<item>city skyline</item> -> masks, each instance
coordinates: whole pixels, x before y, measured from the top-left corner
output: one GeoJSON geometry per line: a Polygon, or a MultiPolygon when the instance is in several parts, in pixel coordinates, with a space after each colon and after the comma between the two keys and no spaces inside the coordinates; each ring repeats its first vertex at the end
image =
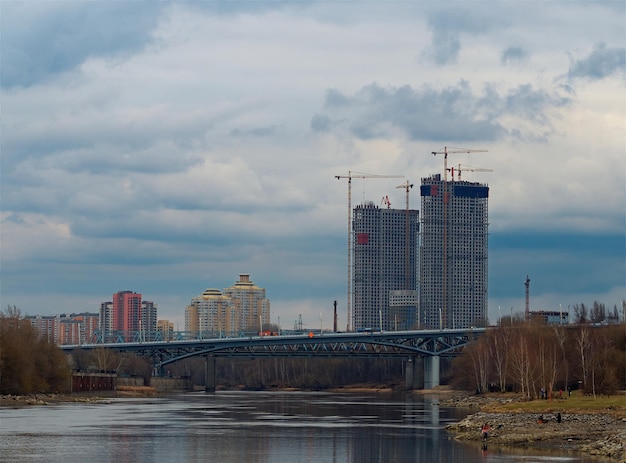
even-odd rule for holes
{"type": "MultiPolygon", "coordinates": [[[[182,330],[187,302],[208,287],[227,287],[240,272],[254,275],[272,302],[272,322],[291,327],[301,314],[306,325],[332,327],[333,301],[337,300],[340,327],[346,318],[347,181],[334,179],[350,171],[405,176],[401,179],[353,179],[353,204],[389,197],[392,208],[403,209],[406,195],[397,185],[444,172],[441,157],[430,154],[448,147],[479,149],[481,153],[449,155],[448,166],[471,165],[494,171],[463,171],[463,180],[489,184],[489,320],[524,310],[524,280],[529,274],[531,310],[552,310],[595,301],[619,307],[626,294],[626,157],[624,120],[626,21],[623,3],[407,2],[386,3],[302,2],[4,2],[0,3],[2,132],[1,137],[1,307],[16,305],[23,313],[44,315],[95,310],[112,292],[130,289],[159,304],[159,316],[173,321],[182,330]]],[[[410,208],[418,209],[419,191],[411,189],[410,208]]]]}

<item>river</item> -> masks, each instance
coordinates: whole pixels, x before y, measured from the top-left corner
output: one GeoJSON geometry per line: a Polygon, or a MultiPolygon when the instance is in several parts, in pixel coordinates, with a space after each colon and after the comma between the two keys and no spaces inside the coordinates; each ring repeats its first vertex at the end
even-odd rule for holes
{"type": "Polygon", "coordinates": [[[529,451],[490,449],[483,451],[478,444],[464,444],[456,441],[443,429],[446,424],[461,419],[464,415],[462,410],[439,407],[437,398],[411,395],[299,392],[219,392],[211,394],[191,393],[154,398],[130,399],[112,399],[104,403],[73,403],[0,409],[0,463],[44,462],[49,463],[141,463],[164,462],[188,463],[205,462],[232,463],[365,463],[539,462],[596,463],[601,460],[561,453],[532,455],[529,451]]]}

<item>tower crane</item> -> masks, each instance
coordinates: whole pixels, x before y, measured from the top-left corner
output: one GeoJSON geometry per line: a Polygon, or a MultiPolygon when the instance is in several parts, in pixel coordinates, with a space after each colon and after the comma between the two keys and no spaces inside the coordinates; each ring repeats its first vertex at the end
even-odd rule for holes
{"type": "MultiPolygon", "coordinates": [[[[477,172],[493,172],[493,169],[490,169],[475,167],[464,165],[459,164],[457,167],[458,176],[458,180],[461,181],[461,177],[462,171],[477,172]]],[[[454,172],[452,169],[452,180],[454,180],[454,172]]]]}
{"type": "Polygon", "coordinates": [[[447,182],[447,173],[448,169],[447,164],[447,158],[448,154],[468,153],[487,152],[487,150],[477,149],[462,149],[456,148],[448,149],[448,147],[444,147],[443,151],[434,151],[430,153],[435,156],[438,154],[444,154],[444,182],[447,182]]]}
{"type": "Polygon", "coordinates": [[[386,195],[382,197],[382,199],[381,204],[385,204],[386,205],[389,210],[391,205],[388,195],[386,195]]]}
{"type": "Polygon", "coordinates": [[[347,175],[338,175],[334,177],[339,180],[344,178],[348,179],[348,240],[347,244],[348,254],[348,274],[347,309],[347,331],[351,331],[351,305],[352,293],[351,289],[352,281],[352,207],[351,190],[352,178],[359,178],[363,179],[372,178],[405,178],[401,175],[382,175],[361,173],[349,171],[347,175]]]}
{"type": "MultiPolygon", "coordinates": [[[[405,207],[406,205],[405,214],[406,227],[405,232],[405,289],[409,290],[410,286],[409,281],[409,272],[410,264],[409,266],[410,255],[409,251],[410,233],[410,226],[409,203],[409,194],[410,190],[414,185],[407,181],[400,185],[396,186],[396,190],[401,188],[405,190],[406,196],[405,195],[406,200],[405,207]]],[[[419,315],[418,317],[418,324],[419,322],[419,315]]]]}

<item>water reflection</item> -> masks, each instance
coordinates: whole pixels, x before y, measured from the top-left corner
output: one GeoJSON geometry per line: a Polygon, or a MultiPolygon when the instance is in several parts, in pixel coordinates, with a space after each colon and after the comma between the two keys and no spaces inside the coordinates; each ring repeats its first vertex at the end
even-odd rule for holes
{"type": "MultiPolygon", "coordinates": [[[[399,396],[311,393],[218,392],[214,394],[191,394],[153,399],[122,399],[99,405],[72,404],[18,409],[0,409],[0,462],[41,462],[144,463],[172,461],[187,463],[214,461],[221,463],[321,463],[512,462],[530,461],[523,454],[499,450],[482,451],[478,445],[461,445],[443,430],[444,424],[461,419],[462,411],[440,407],[438,398],[416,396],[409,394],[399,396]]],[[[545,455],[532,457],[532,461],[589,462],[593,461],[561,454],[545,455]]]]}

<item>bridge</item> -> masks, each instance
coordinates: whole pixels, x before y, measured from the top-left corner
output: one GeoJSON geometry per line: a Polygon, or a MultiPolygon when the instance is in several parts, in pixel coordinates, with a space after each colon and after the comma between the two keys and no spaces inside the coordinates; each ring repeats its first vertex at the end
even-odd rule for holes
{"type": "Polygon", "coordinates": [[[459,350],[485,332],[485,328],[460,329],[336,333],[330,332],[312,332],[266,336],[256,336],[222,337],[206,339],[183,339],[177,336],[169,340],[98,343],[60,346],[64,351],[70,352],[76,349],[90,350],[106,348],[122,352],[129,352],[152,359],[155,374],[162,374],[165,365],[195,356],[204,356],[206,364],[206,391],[215,391],[215,363],[217,357],[338,357],[361,358],[403,358],[406,362],[406,388],[431,388],[439,385],[440,370],[439,366],[440,358],[457,355],[459,350]]]}

